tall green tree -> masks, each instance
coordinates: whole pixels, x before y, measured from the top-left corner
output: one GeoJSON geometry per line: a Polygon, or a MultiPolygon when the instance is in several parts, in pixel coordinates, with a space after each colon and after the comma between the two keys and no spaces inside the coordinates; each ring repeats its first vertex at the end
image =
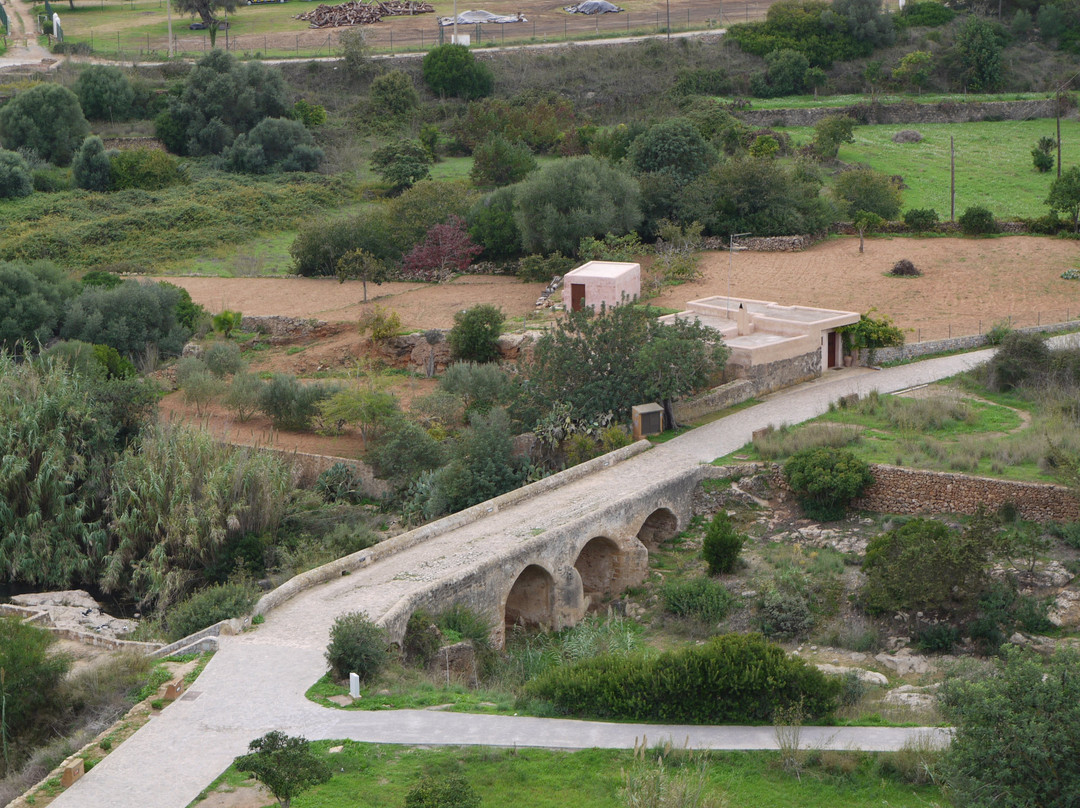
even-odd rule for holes
{"type": "Polygon", "coordinates": [[[0,108],[0,139],[6,149],[15,150],[25,147],[31,149],[44,159],[61,166],[68,165],[77,149],[89,132],[89,125],[80,106],[78,98],[71,90],[57,83],[46,82],[22,91],[0,108]]]}
{"type": "Polygon", "coordinates": [[[953,54],[957,69],[957,76],[962,87],[977,92],[991,92],[997,89],[1003,81],[1002,48],[997,35],[997,26],[972,13],[962,24],[956,38],[953,48],[953,54]]]}
{"type": "Polygon", "coordinates": [[[1080,167],[1074,166],[1063,171],[1061,175],[1053,181],[1046,203],[1051,209],[1063,212],[1070,216],[1074,225],[1074,232],[1080,232],[1080,167]]]}
{"type": "Polygon", "coordinates": [[[67,273],[48,262],[37,262],[26,264],[19,262],[0,263],[0,349],[15,353],[37,350],[35,343],[44,343],[56,334],[67,302],[79,293],[80,285],[68,277],[67,273]]]}
{"type": "Polygon", "coordinates": [[[249,743],[249,753],[235,759],[235,766],[239,771],[252,774],[256,779],[268,788],[283,808],[289,808],[294,797],[316,785],[327,782],[332,778],[329,766],[310,749],[310,744],[305,738],[290,736],[279,731],[272,731],[249,743]]]}

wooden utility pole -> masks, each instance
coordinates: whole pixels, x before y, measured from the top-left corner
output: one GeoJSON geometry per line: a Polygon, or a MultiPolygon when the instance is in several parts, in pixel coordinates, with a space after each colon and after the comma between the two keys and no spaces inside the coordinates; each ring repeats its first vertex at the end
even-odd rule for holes
{"type": "Polygon", "coordinates": [[[1061,178],[1061,131],[1060,126],[1062,97],[1059,89],[1056,99],[1056,107],[1057,147],[1057,177],[1061,178]]]}
{"type": "Polygon", "coordinates": [[[954,141],[953,136],[950,136],[950,221],[955,223],[955,160],[954,141]]]}

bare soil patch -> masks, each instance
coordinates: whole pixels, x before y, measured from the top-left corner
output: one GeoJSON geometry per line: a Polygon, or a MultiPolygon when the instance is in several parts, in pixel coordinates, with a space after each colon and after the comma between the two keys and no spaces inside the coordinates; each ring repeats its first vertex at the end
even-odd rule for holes
{"type": "Polygon", "coordinates": [[[366,311],[378,304],[398,312],[404,329],[448,328],[452,326],[454,313],[480,303],[489,303],[500,307],[508,319],[532,313],[537,298],[547,284],[524,283],[512,277],[496,276],[461,276],[445,284],[395,283],[368,286],[369,302],[363,303],[362,282],[352,280],[342,284],[335,279],[301,278],[242,278],[170,277],[165,280],[188,290],[194,300],[215,314],[224,309],[239,310],[248,315],[287,315],[292,317],[321,319],[332,322],[355,321],[366,311]]]}
{"type": "MultiPolygon", "coordinates": [[[[798,253],[741,252],[733,256],[730,293],[734,296],[865,312],[874,307],[908,330],[907,341],[939,339],[951,336],[981,333],[998,321],[1011,317],[1014,327],[1062,321],[1080,314],[1080,284],[1059,277],[1080,259],[1080,245],[1075,241],[1018,236],[987,239],[937,238],[877,238],[866,241],[865,253],[860,255],[856,238],[833,239],[798,253]],[[891,268],[901,258],[910,258],[924,273],[920,278],[889,277],[891,268]]],[[[706,253],[701,261],[702,279],[667,289],[650,303],[680,309],[688,300],[727,293],[729,255],[725,252],[706,253]]]]}

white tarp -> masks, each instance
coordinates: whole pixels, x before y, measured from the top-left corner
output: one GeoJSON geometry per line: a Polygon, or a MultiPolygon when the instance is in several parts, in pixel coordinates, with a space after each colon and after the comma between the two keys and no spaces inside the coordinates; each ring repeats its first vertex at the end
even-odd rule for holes
{"type": "MultiPolygon", "coordinates": [[[[482,10],[470,10],[459,13],[457,17],[457,25],[496,23],[504,23],[527,22],[523,14],[519,12],[515,15],[498,15],[482,10]]],[[[439,26],[449,26],[454,24],[454,17],[439,17],[439,26]]]]}
{"type": "Polygon", "coordinates": [[[595,14],[612,13],[617,13],[625,10],[605,0],[583,0],[585,1],[573,6],[564,7],[564,10],[570,13],[578,13],[591,15],[595,14]]]}

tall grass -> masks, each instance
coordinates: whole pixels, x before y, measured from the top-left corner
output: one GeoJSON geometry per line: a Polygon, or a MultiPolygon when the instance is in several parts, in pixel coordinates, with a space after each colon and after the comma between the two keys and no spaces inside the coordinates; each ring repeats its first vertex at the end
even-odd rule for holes
{"type": "Polygon", "coordinates": [[[843,448],[858,443],[860,439],[860,427],[830,423],[812,423],[801,427],[783,426],[779,428],[770,428],[765,434],[754,439],[753,445],[763,460],[774,460],[787,457],[805,449],[822,447],[843,448]]]}

